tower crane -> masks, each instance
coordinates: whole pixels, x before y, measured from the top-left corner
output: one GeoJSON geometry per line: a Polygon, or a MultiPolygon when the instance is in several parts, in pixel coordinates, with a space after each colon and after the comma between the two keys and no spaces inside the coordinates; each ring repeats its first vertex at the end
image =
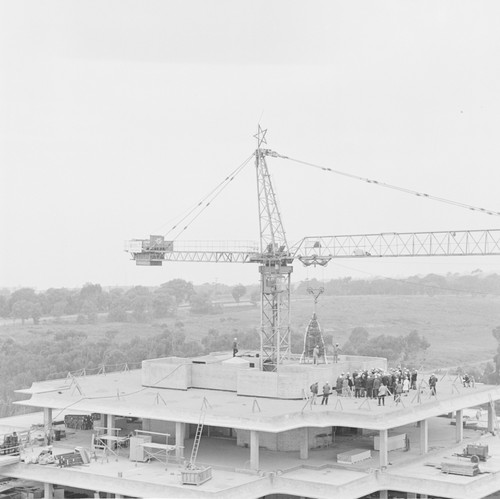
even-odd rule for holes
{"type": "Polygon", "coordinates": [[[194,247],[186,243],[165,240],[164,236],[152,236],[148,239],[134,239],[128,242],[126,248],[137,265],[160,266],[165,262],[254,263],[259,265],[261,297],[260,350],[260,369],[264,371],[275,371],[290,358],[290,300],[292,264],[296,259],[306,266],[326,266],[332,259],[347,258],[411,257],[422,256],[461,256],[500,255],[500,229],[368,234],[321,236],[307,236],[290,246],[287,241],[266,160],[269,157],[290,159],[266,147],[266,131],[259,126],[256,136],[257,147],[253,155],[255,160],[259,215],[259,247],[240,247],[236,248],[216,247],[210,244],[194,247]]]}

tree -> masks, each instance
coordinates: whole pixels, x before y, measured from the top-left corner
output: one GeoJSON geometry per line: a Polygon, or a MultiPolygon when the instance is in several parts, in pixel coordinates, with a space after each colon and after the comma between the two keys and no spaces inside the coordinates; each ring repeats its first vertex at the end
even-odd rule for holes
{"type": "Polygon", "coordinates": [[[347,342],[344,344],[342,349],[344,353],[351,354],[360,355],[362,350],[366,347],[368,341],[369,335],[368,331],[362,327],[357,327],[352,330],[347,342]]]}
{"type": "Polygon", "coordinates": [[[158,318],[162,318],[174,315],[176,308],[176,299],[171,293],[168,289],[162,288],[158,288],[155,292],[153,296],[152,303],[152,309],[154,317],[158,318]]]}
{"type": "Polygon", "coordinates": [[[40,303],[38,302],[37,302],[32,304],[31,315],[34,325],[38,325],[40,321],[40,317],[42,316],[42,308],[40,303]]]}
{"type": "Polygon", "coordinates": [[[24,299],[15,302],[12,306],[12,310],[11,314],[14,319],[20,318],[22,322],[22,325],[24,325],[26,319],[30,318],[33,310],[33,303],[24,299]]]}
{"type": "Polygon", "coordinates": [[[81,289],[79,294],[82,301],[89,300],[97,301],[99,297],[102,293],[102,289],[100,284],[86,283],[81,289]]]}
{"type": "Polygon", "coordinates": [[[425,337],[421,336],[415,329],[401,339],[401,362],[415,364],[419,363],[420,358],[423,353],[430,347],[430,344],[425,337]]]}
{"type": "Polygon", "coordinates": [[[178,305],[185,301],[190,299],[191,296],[194,292],[193,284],[182,279],[174,279],[162,284],[161,287],[162,290],[168,290],[175,298],[178,305]]]}
{"type": "Polygon", "coordinates": [[[240,298],[246,294],[246,287],[241,284],[238,284],[232,288],[231,293],[236,303],[240,303],[240,298]]]}
{"type": "Polygon", "coordinates": [[[190,296],[191,313],[196,314],[213,314],[218,313],[221,311],[220,307],[215,307],[209,295],[204,293],[196,293],[190,296]]]}
{"type": "Polygon", "coordinates": [[[398,336],[380,335],[370,338],[367,330],[361,327],[356,327],[352,331],[348,340],[343,347],[343,351],[348,354],[382,357],[392,362],[404,362],[406,365],[418,363],[421,357],[430,346],[429,342],[415,330],[404,336],[398,336]]]}
{"type": "Polygon", "coordinates": [[[150,319],[151,315],[150,305],[151,303],[151,297],[148,293],[148,295],[139,295],[134,298],[132,302],[132,312],[134,319],[138,322],[146,322],[150,319]]]}
{"type": "Polygon", "coordinates": [[[0,295],[0,317],[8,317],[9,313],[9,309],[7,297],[2,295],[0,295]]]}
{"type": "Polygon", "coordinates": [[[86,283],[81,289],[79,295],[79,301],[82,303],[89,301],[91,301],[96,305],[96,310],[101,311],[106,309],[109,301],[109,298],[108,294],[103,292],[100,284],[86,283]]]}
{"type": "Polygon", "coordinates": [[[50,314],[58,319],[63,315],[65,314],[68,303],[65,300],[61,300],[54,303],[50,311],[50,314]]]}
{"type": "Polygon", "coordinates": [[[33,288],[22,288],[12,293],[10,297],[9,302],[11,309],[14,304],[18,301],[22,301],[35,302],[37,301],[37,297],[33,288]]]}
{"type": "Polygon", "coordinates": [[[58,317],[59,317],[65,314],[71,314],[76,312],[73,304],[75,300],[76,293],[64,288],[50,288],[41,296],[41,300],[44,314],[52,315],[58,317]],[[63,309],[61,303],[65,304],[63,309]]]}
{"type": "Polygon", "coordinates": [[[116,305],[111,306],[107,316],[107,321],[110,322],[127,322],[127,313],[126,308],[119,304],[114,304],[116,305]]]}
{"type": "Polygon", "coordinates": [[[402,339],[403,338],[386,335],[380,335],[370,339],[358,352],[358,354],[385,358],[389,361],[397,362],[400,358],[403,344],[402,339]]]}
{"type": "Polygon", "coordinates": [[[97,322],[97,306],[95,302],[91,299],[87,299],[81,306],[79,318],[79,322],[93,323],[97,322]]]}
{"type": "Polygon", "coordinates": [[[231,347],[233,339],[228,334],[221,336],[217,329],[211,328],[208,332],[206,336],[201,339],[202,344],[206,353],[229,350],[231,347]]]}

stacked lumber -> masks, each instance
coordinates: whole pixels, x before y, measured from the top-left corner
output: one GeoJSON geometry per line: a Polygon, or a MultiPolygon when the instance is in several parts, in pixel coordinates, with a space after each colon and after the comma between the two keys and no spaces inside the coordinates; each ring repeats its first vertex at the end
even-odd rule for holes
{"type": "Polygon", "coordinates": [[[477,463],[458,461],[446,461],[441,463],[441,471],[444,473],[460,475],[469,476],[474,476],[479,474],[479,467],[477,463]]]}
{"type": "Polygon", "coordinates": [[[371,458],[371,451],[364,449],[353,449],[343,453],[339,453],[337,456],[337,462],[345,464],[353,464],[371,458]]]}

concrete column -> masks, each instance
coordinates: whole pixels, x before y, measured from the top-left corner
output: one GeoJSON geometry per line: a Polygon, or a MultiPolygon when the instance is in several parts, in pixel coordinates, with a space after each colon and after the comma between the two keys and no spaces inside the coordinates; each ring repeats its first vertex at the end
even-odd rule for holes
{"type": "Polygon", "coordinates": [[[53,484],[49,483],[44,483],[44,499],[53,499],[54,495],[53,494],[53,484]]]}
{"type": "Polygon", "coordinates": [[[494,407],[494,402],[493,402],[488,405],[488,421],[487,426],[488,432],[494,433],[495,429],[495,423],[496,415],[494,407]]]}
{"type": "Polygon", "coordinates": [[[254,430],[250,430],[250,465],[251,469],[255,470],[259,470],[259,432],[254,430]]]}
{"type": "Polygon", "coordinates": [[[302,459],[307,460],[309,456],[309,431],[308,427],[303,427],[301,433],[302,433],[300,443],[300,459],[302,459]]]}
{"type": "Polygon", "coordinates": [[[456,413],[456,442],[458,443],[462,441],[463,439],[463,410],[457,410],[456,413]]]}
{"type": "Polygon", "coordinates": [[[52,433],[52,409],[50,408],[44,408],[44,433],[45,431],[44,444],[46,445],[49,443],[48,438],[52,433]]]}
{"type": "Polygon", "coordinates": [[[381,468],[388,466],[388,430],[379,430],[379,464],[381,468]]]}
{"type": "Polygon", "coordinates": [[[419,421],[420,425],[420,454],[424,454],[428,453],[428,421],[429,420],[426,419],[419,421]]]}
{"type": "Polygon", "coordinates": [[[379,493],[379,498],[382,499],[388,499],[388,491],[386,490],[380,490],[379,493]]]}
{"type": "Polygon", "coordinates": [[[184,447],[185,442],[186,424],[181,422],[176,422],[175,433],[176,456],[176,458],[181,459],[184,457],[184,449],[179,447],[184,447]]]}
{"type": "Polygon", "coordinates": [[[115,420],[115,416],[113,415],[107,415],[107,424],[106,422],[107,433],[111,435],[114,435],[114,432],[110,429],[114,428],[115,420]]]}

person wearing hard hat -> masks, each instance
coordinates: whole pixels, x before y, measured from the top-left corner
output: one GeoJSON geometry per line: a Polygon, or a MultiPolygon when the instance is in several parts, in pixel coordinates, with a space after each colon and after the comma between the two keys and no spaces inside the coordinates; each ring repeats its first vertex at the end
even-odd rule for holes
{"type": "Polygon", "coordinates": [[[339,353],[341,349],[338,343],[335,343],[333,349],[333,362],[336,363],[338,362],[339,358],[339,353]]]}
{"type": "Polygon", "coordinates": [[[316,345],[313,350],[313,364],[318,364],[319,354],[319,345],[316,345]]]}
{"type": "Polygon", "coordinates": [[[331,393],[331,389],[329,384],[328,381],[324,383],[323,390],[323,396],[322,400],[321,405],[328,405],[328,398],[331,393]]]}

